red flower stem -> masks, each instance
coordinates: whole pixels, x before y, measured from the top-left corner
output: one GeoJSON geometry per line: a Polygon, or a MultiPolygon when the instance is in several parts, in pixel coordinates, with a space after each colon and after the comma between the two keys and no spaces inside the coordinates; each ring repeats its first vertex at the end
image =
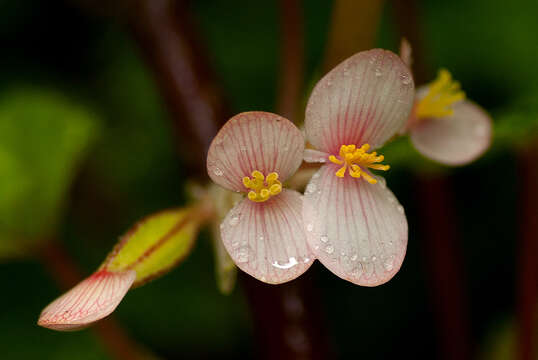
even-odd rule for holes
{"type": "MultiPolygon", "coordinates": [[[[182,1],[158,0],[138,0],[136,9],[130,15],[131,28],[140,46],[144,51],[147,63],[156,75],[156,79],[158,86],[168,102],[176,127],[184,132],[194,133],[198,140],[187,153],[193,154],[197,148],[206,150],[221,123],[229,118],[223,97],[219,92],[212,74],[208,69],[205,54],[199,43],[191,40],[196,38],[192,22],[189,18],[189,12],[182,1]]],[[[312,308],[313,302],[304,299],[315,299],[316,295],[304,293],[312,288],[302,285],[304,280],[300,279],[285,286],[272,286],[264,284],[245,275],[241,275],[240,279],[247,296],[253,315],[255,332],[261,336],[258,342],[261,346],[260,357],[264,358],[293,359],[304,358],[302,354],[307,354],[313,358],[325,359],[328,352],[320,336],[310,337],[320,333],[325,328],[319,324],[320,314],[319,308],[312,308]],[[291,291],[294,299],[289,301],[291,291]]],[[[284,26],[293,28],[296,33],[292,36],[300,36],[301,31],[294,22],[302,23],[294,17],[300,15],[298,3],[288,5],[296,8],[285,9],[284,26]]],[[[291,66],[287,71],[300,70],[303,55],[295,52],[299,49],[290,49],[288,43],[283,66],[291,66]]],[[[288,80],[281,82],[281,91],[292,96],[299,96],[301,74],[293,74],[293,81],[288,80]]],[[[297,101],[297,97],[280,104],[282,110],[290,114],[294,111],[297,101]]],[[[200,174],[206,174],[205,157],[193,165],[193,170],[200,174]]],[[[178,131],[176,139],[179,145],[184,141],[183,134],[178,131]]],[[[282,36],[296,45],[301,39],[287,39],[287,34],[282,36]]],[[[283,1],[281,9],[287,8],[287,3],[283,1]]],[[[206,151],[198,151],[203,155],[206,151]]]]}
{"type": "Polygon", "coordinates": [[[518,263],[517,280],[517,311],[518,333],[518,360],[536,360],[538,353],[536,342],[538,338],[538,219],[538,146],[534,145],[523,150],[519,155],[519,166],[521,177],[519,207],[522,212],[519,217],[521,222],[518,263]]]}
{"type": "Polygon", "coordinates": [[[436,320],[439,327],[439,353],[437,358],[442,359],[464,360],[470,358],[471,352],[469,341],[469,332],[467,300],[465,292],[465,283],[462,272],[463,268],[457,226],[457,218],[453,200],[454,196],[451,190],[449,180],[443,176],[434,177],[418,176],[416,189],[423,244],[429,277],[436,320]]]}
{"type": "Polygon", "coordinates": [[[188,154],[191,160],[189,173],[201,175],[205,174],[205,166],[200,168],[199,164],[205,164],[206,154],[210,144],[218,129],[227,119],[228,113],[221,94],[214,81],[201,41],[196,35],[186,2],[181,0],[136,0],[131,7],[128,20],[133,35],[136,39],[150,68],[156,76],[156,83],[167,104],[177,135],[181,139],[176,142],[180,154],[188,154]]]}
{"type": "Polygon", "coordinates": [[[414,78],[416,84],[422,84],[432,79],[430,77],[431,72],[425,60],[422,35],[420,28],[421,21],[420,10],[417,4],[416,0],[393,0],[393,12],[397,26],[400,32],[401,36],[406,38],[410,43],[412,47],[412,59],[413,57],[412,71],[414,78]]]}
{"type": "MultiPolygon", "coordinates": [[[[90,328],[95,334],[108,352],[113,358],[121,360],[140,360],[150,358],[149,353],[143,349],[129,337],[122,327],[117,323],[113,317],[109,317],[96,323],[90,328]]],[[[41,261],[53,278],[63,290],[67,290],[71,288],[83,279],[81,273],[69,255],[61,245],[56,241],[50,241],[39,253],[41,261]]]]}
{"type": "Polygon", "coordinates": [[[279,88],[277,99],[277,113],[286,118],[294,122],[298,114],[298,108],[303,80],[304,54],[304,26],[302,0],[280,0],[279,4],[281,17],[280,19],[281,29],[281,51],[279,88]]]}

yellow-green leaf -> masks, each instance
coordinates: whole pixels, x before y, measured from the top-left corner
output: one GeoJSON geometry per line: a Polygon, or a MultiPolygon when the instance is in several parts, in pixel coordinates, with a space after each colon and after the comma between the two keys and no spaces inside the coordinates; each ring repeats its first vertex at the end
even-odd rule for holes
{"type": "Polygon", "coordinates": [[[105,261],[101,268],[114,272],[129,270],[135,270],[137,275],[133,286],[140,285],[166,272],[188,255],[195,241],[200,224],[205,220],[206,216],[199,208],[186,208],[166,210],[149,216],[142,220],[126,233],[105,261]]]}

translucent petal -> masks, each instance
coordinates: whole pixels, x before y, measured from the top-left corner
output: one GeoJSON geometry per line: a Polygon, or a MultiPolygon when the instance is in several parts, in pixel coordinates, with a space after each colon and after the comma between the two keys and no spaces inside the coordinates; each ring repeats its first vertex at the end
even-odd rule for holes
{"type": "Polygon", "coordinates": [[[136,273],[132,270],[122,272],[118,272],[98,271],[86,279],[81,282],[69,291],[48,305],[42,312],[38,321],[38,325],[55,330],[66,331],[78,330],[88,326],[88,325],[107,316],[114,311],[136,278],[136,273]]]}
{"type": "Polygon", "coordinates": [[[337,154],[341,145],[361,145],[368,142],[373,148],[380,146],[401,129],[407,119],[413,104],[414,90],[413,78],[408,68],[396,54],[380,49],[375,49],[358,53],[341,63],[321,79],[312,92],[306,110],[305,127],[307,140],[317,149],[330,154],[337,154]]]}
{"type": "Polygon", "coordinates": [[[208,153],[207,164],[208,174],[214,182],[230,190],[237,191],[247,191],[242,182],[242,177],[249,176],[256,169],[266,175],[272,172],[278,172],[280,181],[284,181],[296,171],[302,161],[304,146],[304,138],[299,129],[288,120],[275,114],[264,112],[245,112],[232,117],[221,129],[212,142],[208,153]]]}
{"type": "Polygon", "coordinates": [[[410,128],[410,138],[415,148],[425,156],[441,163],[449,165],[462,165],[471,162],[483,154],[490,145],[492,133],[492,121],[488,114],[479,106],[469,101],[463,101],[453,105],[454,115],[438,118],[430,118],[420,119],[415,125],[410,128]]]}
{"type": "Polygon", "coordinates": [[[238,267],[247,273],[261,281],[273,284],[283,283],[298,277],[308,269],[312,263],[314,258],[307,244],[302,217],[302,208],[303,198],[297,191],[285,189],[278,195],[273,197],[267,201],[258,203],[245,199],[236,205],[228,214],[221,225],[221,235],[226,249],[238,267]]]}
{"type": "Polygon", "coordinates": [[[303,212],[308,242],[317,259],[338,276],[359,285],[370,286],[380,285],[393,277],[399,269],[405,257],[408,235],[407,223],[403,208],[392,193],[386,186],[384,178],[376,177],[378,183],[371,184],[361,178],[353,178],[347,175],[342,179],[334,175],[338,168],[332,164],[326,164],[314,175],[305,192],[303,212]]]}

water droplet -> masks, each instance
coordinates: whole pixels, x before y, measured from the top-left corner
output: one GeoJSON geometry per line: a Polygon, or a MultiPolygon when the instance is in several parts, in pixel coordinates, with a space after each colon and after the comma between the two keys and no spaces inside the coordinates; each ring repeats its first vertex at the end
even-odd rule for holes
{"type": "Polygon", "coordinates": [[[404,209],[402,205],[398,205],[397,208],[397,209],[400,213],[404,213],[404,209]]]}
{"type": "Polygon", "coordinates": [[[371,259],[374,263],[377,259],[377,258],[374,254],[374,257],[373,255],[371,259]]]}
{"type": "Polygon", "coordinates": [[[264,236],[259,236],[258,240],[259,238],[259,241],[263,241],[264,240],[264,236]]]}
{"type": "Polygon", "coordinates": [[[370,61],[369,59],[370,64],[374,64],[376,62],[377,58],[374,54],[370,59],[370,61]]]}
{"type": "Polygon", "coordinates": [[[411,82],[411,77],[406,74],[401,74],[400,76],[401,80],[404,85],[409,85],[411,82]]]}
{"type": "Polygon", "coordinates": [[[356,278],[359,278],[363,273],[363,268],[361,264],[359,263],[352,271],[351,275],[356,278]]]}
{"type": "Polygon", "coordinates": [[[306,226],[307,231],[311,232],[312,230],[313,232],[313,223],[312,225],[311,223],[306,226]]]}
{"type": "Polygon", "coordinates": [[[387,271],[391,271],[393,269],[394,265],[394,261],[391,256],[391,258],[386,259],[386,261],[384,263],[384,267],[387,271]]]}
{"type": "Polygon", "coordinates": [[[288,261],[286,262],[279,263],[278,261],[275,261],[271,264],[275,267],[281,269],[288,269],[298,264],[298,262],[296,258],[294,257],[290,257],[288,261]]]}
{"type": "Polygon", "coordinates": [[[378,77],[382,76],[382,72],[380,68],[376,68],[375,70],[375,74],[377,78],[378,77]]]}
{"type": "Polygon", "coordinates": [[[239,246],[239,242],[237,241],[235,241],[231,243],[232,247],[236,248],[237,247],[239,246]]]}
{"type": "Polygon", "coordinates": [[[315,250],[319,250],[320,246],[319,248],[319,245],[315,245],[314,248],[315,250]]]}
{"type": "Polygon", "coordinates": [[[328,241],[329,240],[327,235],[323,235],[320,237],[320,241],[324,243],[327,243],[328,241]]]}
{"type": "Polygon", "coordinates": [[[306,193],[310,194],[316,191],[316,185],[313,183],[311,183],[307,185],[306,189],[306,193]]]}
{"type": "Polygon", "coordinates": [[[233,226],[237,225],[240,219],[240,214],[233,214],[229,221],[229,225],[232,226],[233,226]]]}
{"type": "Polygon", "coordinates": [[[359,255],[356,254],[352,255],[351,259],[352,261],[356,261],[358,257],[358,256],[359,255]]]}
{"type": "Polygon", "coordinates": [[[342,257],[347,258],[346,254],[344,254],[346,253],[342,251],[340,254],[342,257]]]}
{"type": "Polygon", "coordinates": [[[223,175],[223,171],[220,168],[216,167],[213,172],[215,172],[213,173],[217,176],[221,176],[223,175]]]}
{"type": "Polygon", "coordinates": [[[332,254],[334,251],[334,247],[332,245],[328,245],[325,247],[325,251],[329,254],[332,254]]]}
{"type": "Polygon", "coordinates": [[[240,247],[236,252],[235,256],[238,263],[243,263],[248,261],[250,251],[248,247],[240,247]]]}

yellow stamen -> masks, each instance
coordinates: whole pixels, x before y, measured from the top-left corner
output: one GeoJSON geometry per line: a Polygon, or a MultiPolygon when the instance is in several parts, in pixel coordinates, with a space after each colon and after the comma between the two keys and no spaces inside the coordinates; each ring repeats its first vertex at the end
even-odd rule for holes
{"type": "Polygon", "coordinates": [[[252,172],[252,178],[246,177],[243,178],[242,181],[244,185],[247,189],[251,189],[247,196],[251,201],[258,202],[263,202],[268,200],[272,196],[279,194],[282,190],[282,185],[278,178],[278,174],[275,172],[269,173],[266,178],[260,171],[256,170],[252,172]]]}
{"type": "Polygon", "coordinates": [[[451,116],[453,113],[452,105],[457,102],[465,99],[465,93],[460,88],[459,82],[453,81],[451,74],[445,69],[441,69],[436,80],[430,85],[429,90],[426,96],[418,101],[416,108],[416,118],[439,117],[451,116]]]}
{"type": "Polygon", "coordinates": [[[371,184],[375,184],[377,181],[365,170],[368,168],[385,171],[389,169],[390,165],[378,164],[385,159],[383,155],[379,155],[375,152],[371,153],[366,153],[370,147],[369,144],[365,144],[358,148],[354,145],[342,145],[339,152],[339,158],[333,155],[329,156],[329,160],[334,163],[340,165],[344,165],[334,174],[338,177],[342,178],[345,176],[346,170],[349,166],[349,175],[356,178],[362,177],[371,184]]]}

